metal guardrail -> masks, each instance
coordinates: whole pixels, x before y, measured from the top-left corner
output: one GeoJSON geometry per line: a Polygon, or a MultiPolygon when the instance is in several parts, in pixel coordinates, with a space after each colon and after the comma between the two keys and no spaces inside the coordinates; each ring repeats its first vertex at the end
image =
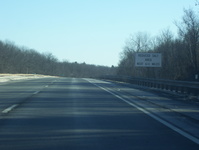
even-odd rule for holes
{"type": "Polygon", "coordinates": [[[153,88],[161,89],[170,91],[184,94],[189,95],[191,95],[199,97],[199,82],[189,82],[185,81],[167,80],[160,79],[142,78],[135,78],[127,76],[103,76],[102,79],[114,80],[115,81],[125,82],[137,85],[142,86],[153,88]]]}

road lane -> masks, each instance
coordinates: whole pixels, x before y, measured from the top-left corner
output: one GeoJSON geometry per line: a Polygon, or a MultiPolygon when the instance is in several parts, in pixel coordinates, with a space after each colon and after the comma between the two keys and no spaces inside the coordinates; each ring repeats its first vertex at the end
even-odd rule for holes
{"type": "Polygon", "coordinates": [[[0,85],[0,112],[1,112],[10,107],[19,103],[21,103],[25,101],[28,98],[37,93],[45,87],[45,86],[53,83],[54,80],[55,82],[57,78],[44,78],[42,79],[37,79],[22,81],[15,81],[7,83],[4,83],[0,85]]]}
{"type": "MultiPolygon", "coordinates": [[[[61,78],[55,82],[34,95],[16,109],[12,110],[8,115],[1,116],[0,125],[0,150],[15,149],[21,149],[49,149],[47,150],[56,149],[80,149],[87,150],[91,149],[108,150],[115,149],[113,150],[151,149],[156,150],[181,149],[198,149],[199,146],[191,141],[165,126],[128,104],[122,101],[116,97],[83,79],[67,78],[61,78]]],[[[110,83],[104,81],[103,86],[111,88],[110,83]]]]}

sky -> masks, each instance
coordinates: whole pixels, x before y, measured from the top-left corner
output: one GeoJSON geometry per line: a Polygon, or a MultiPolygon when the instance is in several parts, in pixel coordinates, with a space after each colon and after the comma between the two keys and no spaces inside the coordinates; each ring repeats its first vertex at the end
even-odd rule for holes
{"type": "Polygon", "coordinates": [[[174,23],[176,21],[180,21],[183,15],[183,9],[196,9],[195,4],[196,0],[0,0],[0,41],[10,41],[21,47],[25,47],[29,49],[33,49],[41,53],[52,53],[59,61],[65,61],[74,62],[107,66],[118,65],[120,58],[120,54],[123,50],[126,41],[130,36],[139,32],[143,32],[153,36],[159,35],[162,30],[169,29],[175,33],[177,29],[174,23]]]}

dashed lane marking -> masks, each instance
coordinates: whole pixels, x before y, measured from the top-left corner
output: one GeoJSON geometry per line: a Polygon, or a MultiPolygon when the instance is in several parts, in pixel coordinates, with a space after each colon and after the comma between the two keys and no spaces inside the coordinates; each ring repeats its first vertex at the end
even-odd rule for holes
{"type": "Polygon", "coordinates": [[[39,93],[41,91],[37,91],[32,94],[35,95],[39,93]]]}
{"type": "Polygon", "coordinates": [[[18,104],[13,104],[13,105],[7,108],[2,111],[3,114],[7,114],[8,113],[18,106],[18,104]]]}

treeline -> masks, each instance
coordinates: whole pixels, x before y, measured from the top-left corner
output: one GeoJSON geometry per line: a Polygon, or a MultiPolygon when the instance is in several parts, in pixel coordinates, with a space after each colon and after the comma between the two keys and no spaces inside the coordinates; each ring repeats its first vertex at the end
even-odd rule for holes
{"type": "Polygon", "coordinates": [[[199,18],[193,10],[189,9],[185,9],[184,14],[180,22],[174,22],[178,30],[178,35],[174,36],[172,32],[169,29],[162,32],[158,37],[152,38],[147,34],[141,32],[131,36],[127,42],[122,53],[117,72],[118,75],[126,75],[136,77],[159,78],[163,79],[184,80],[195,80],[195,79],[199,73],[199,18]],[[135,52],[153,52],[162,54],[162,68],[146,68],[142,67],[142,68],[134,66],[135,60],[135,52]]]}
{"type": "Polygon", "coordinates": [[[75,62],[73,63],[66,61],[60,61],[54,56],[50,53],[41,54],[35,50],[17,46],[11,42],[4,42],[0,41],[0,73],[13,73],[13,74],[17,73],[28,74],[36,74],[51,75],[55,76],[74,77],[98,77],[105,74],[106,75],[111,75],[115,72],[115,68],[111,67],[91,65],[84,63],[79,63],[75,62]]]}
{"type": "Polygon", "coordinates": [[[150,37],[147,33],[140,32],[131,36],[127,42],[123,50],[119,63],[117,67],[110,67],[91,65],[85,63],[81,63],[64,61],[60,61],[54,56],[50,53],[41,54],[35,50],[17,46],[10,42],[6,42],[0,41],[0,73],[14,73],[37,74],[52,75],[56,76],[73,77],[99,77],[103,75],[122,75],[135,77],[154,78],[162,79],[183,80],[195,80],[199,74],[199,18],[193,10],[189,9],[185,9],[183,16],[181,21],[175,23],[178,31],[178,35],[176,37],[169,29],[162,31],[159,36],[154,37],[150,37]],[[162,68],[155,68],[135,67],[135,53],[142,52],[162,53],[162,68]]]}

